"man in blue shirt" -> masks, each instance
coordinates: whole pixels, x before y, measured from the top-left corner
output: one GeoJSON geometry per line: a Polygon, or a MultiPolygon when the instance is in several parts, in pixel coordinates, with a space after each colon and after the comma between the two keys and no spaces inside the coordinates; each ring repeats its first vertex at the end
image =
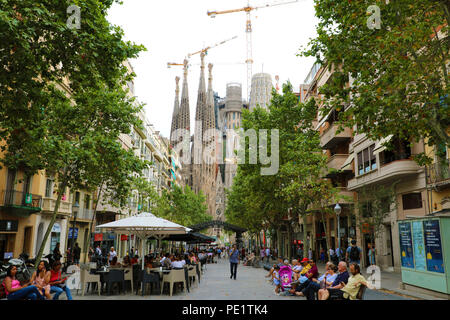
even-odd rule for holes
{"type": "Polygon", "coordinates": [[[234,245],[230,255],[230,266],[231,274],[230,278],[231,280],[234,276],[234,280],[236,280],[237,266],[239,263],[239,251],[237,248],[236,244],[234,245]]]}
{"type": "Polygon", "coordinates": [[[353,263],[360,265],[361,255],[361,250],[356,244],[356,240],[352,240],[351,242],[351,246],[348,247],[346,251],[346,259],[349,263],[349,265],[353,263]]]}
{"type": "MultiPolygon", "coordinates": [[[[319,300],[321,300],[321,296],[323,296],[328,289],[342,289],[347,283],[349,278],[349,274],[347,270],[347,266],[346,262],[342,261],[338,264],[338,269],[339,273],[332,285],[328,288],[318,290],[318,296],[319,300]]],[[[331,293],[330,296],[331,298],[331,293]]]]}

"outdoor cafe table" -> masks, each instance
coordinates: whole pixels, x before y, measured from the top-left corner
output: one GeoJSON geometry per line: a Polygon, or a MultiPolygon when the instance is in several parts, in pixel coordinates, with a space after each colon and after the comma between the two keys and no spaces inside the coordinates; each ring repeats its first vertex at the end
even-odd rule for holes
{"type": "Polygon", "coordinates": [[[106,288],[104,288],[105,280],[105,275],[109,273],[111,269],[112,270],[119,270],[125,273],[126,270],[130,270],[131,273],[131,269],[129,268],[108,268],[105,270],[94,270],[94,274],[98,274],[100,275],[101,287],[101,293],[105,293],[106,288]]]}

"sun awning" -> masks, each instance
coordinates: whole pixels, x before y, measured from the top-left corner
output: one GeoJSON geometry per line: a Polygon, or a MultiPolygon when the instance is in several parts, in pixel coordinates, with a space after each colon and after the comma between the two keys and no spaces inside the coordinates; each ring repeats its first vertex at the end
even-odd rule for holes
{"type": "Polygon", "coordinates": [[[390,141],[393,137],[393,135],[386,136],[388,137],[383,138],[377,142],[373,151],[373,154],[377,154],[385,150],[386,149],[385,144],[389,143],[390,141]]]}
{"type": "Polygon", "coordinates": [[[351,153],[344,163],[341,168],[341,170],[346,171],[351,171],[352,169],[351,164],[354,159],[354,153],[351,153]]]}

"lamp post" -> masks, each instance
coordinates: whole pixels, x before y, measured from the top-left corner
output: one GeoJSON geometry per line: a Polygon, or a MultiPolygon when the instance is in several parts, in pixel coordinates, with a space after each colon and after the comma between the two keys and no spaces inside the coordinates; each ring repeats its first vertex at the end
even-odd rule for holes
{"type": "Polygon", "coordinates": [[[337,229],[338,242],[338,246],[341,252],[342,252],[342,250],[340,240],[340,214],[342,210],[338,202],[334,208],[335,214],[336,212],[337,220],[337,225],[338,231],[337,229]]]}
{"type": "Polygon", "coordinates": [[[72,264],[74,260],[73,251],[73,250],[75,238],[74,239],[75,233],[75,225],[78,212],[80,207],[78,201],[76,201],[72,207],[72,210],[74,217],[72,231],[72,235],[71,240],[72,238],[71,244],[71,248],[70,252],[72,260],[72,264]]]}

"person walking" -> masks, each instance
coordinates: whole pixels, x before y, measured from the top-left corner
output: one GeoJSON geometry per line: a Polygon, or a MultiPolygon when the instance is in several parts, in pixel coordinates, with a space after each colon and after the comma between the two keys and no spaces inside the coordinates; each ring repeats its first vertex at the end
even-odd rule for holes
{"type": "Polygon", "coordinates": [[[239,257],[240,255],[239,250],[238,250],[236,245],[233,245],[233,247],[230,254],[230,267],[231,273],[230,278],[231,280],[234,276],[234,280],[236,280],[237,268],[238,263],[239,265],[239,257]]]}
{"type": "Polygon", "coordinates": [[[73,261],[75,265],[79,266],[81,253],[81,249],[78,244],[79,243],[75,243],[75,245],[73,249],[73,261]]]}
{"type": "Polygon", "coordinates": [[[351,240],[351,246],[348,247],[346,251],[346,259],[349,264],[355,263],[359,265],[360,265],[361,257],[361,248],[359,248],[356,244],[356,240],[352,239],[354,240],[351,240]]]}
{"type": "Polygon", "coordinates": [[[267,262],[269,262],[270,256],[270,248],[267,247],[265,251],[266,259],[267,257],[267,262]]]}
{"type": "Polygon", "coordinates": [[[111,247],[110,252],[108,254],[108,260],[109,264],[110,264],[113,258],[117,256],[117,252],[114,249],[114,247],[111,247]]]}
{"type": "Polygon", "coordinates": [[[369,265],[371,266],[376,264],[375,260],[375,256],[376,252],[374,247],[373,247],[371,243],[368,243],[368,257],[369,265]]]}

